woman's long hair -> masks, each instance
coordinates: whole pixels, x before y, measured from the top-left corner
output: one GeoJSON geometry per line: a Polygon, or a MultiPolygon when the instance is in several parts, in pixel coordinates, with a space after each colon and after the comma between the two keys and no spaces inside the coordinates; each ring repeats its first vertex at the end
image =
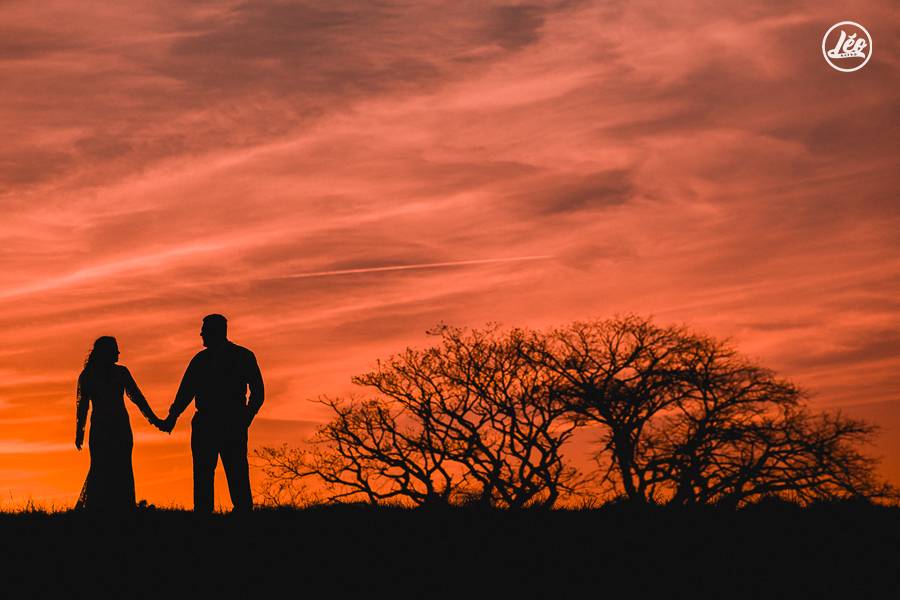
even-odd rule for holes
{"type": "Polygon", "coordinates": [[[115,353],[118,347],[116,339],[111,336],[101,336],[95,340],[94,344],[85,361],[83,369],[78,379],[77,394],[77,404],[80,405],[86,400],[88,386],[90,385],[91,379],[98,367],[103,367],[111,365],[115,363],[115,353]]]}
{"type": "MultiPolygon", "coordinates": [[[[116,360],[116,353],[118,349],[116,338],[110,336],[101,336],[95,340],[94,344],[85,361],[83,369],[79,375],[77,387],[76,420],[76,431],[83,435],[84,420],[87,415],[88,408],[87,403],[90,396],[90,389],[98,369],[113,365],[116,360]]],[[[88,473],[75,506],[76,509],[84,509],[87,505],[87,494],[92,475],[92,468],[88,473]]]]}

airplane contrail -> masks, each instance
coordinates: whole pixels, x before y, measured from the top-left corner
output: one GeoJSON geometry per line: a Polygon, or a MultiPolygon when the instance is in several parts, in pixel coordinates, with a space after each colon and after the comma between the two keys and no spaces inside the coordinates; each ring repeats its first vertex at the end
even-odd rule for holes
{"type": "Polygon", "coordinates": [[[362,268],[334,270],[289,274],[278,278],[289,279],[323,277],[382,272],[425,269],[432,269],[450,267],[500,263],[544,260],[553,258],[553,255],[535,255],[530,256],[478,259],[470,260],[412,264],[362,268]]]}

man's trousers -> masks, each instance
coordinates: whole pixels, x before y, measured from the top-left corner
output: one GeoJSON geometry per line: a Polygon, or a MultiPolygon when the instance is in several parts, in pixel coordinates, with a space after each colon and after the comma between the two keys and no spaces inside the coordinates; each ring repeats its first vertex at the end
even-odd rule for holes
{"type": "Polygon", "coordinates": [[[249,478],[248,451],[248,433],[245,419],[240,416],[233,419],[210,419],[197,413],[192,420],[192,429],[191,444],[193,460],[194,512],[212,513],[214,506],[214,478],[219,456],[221,457],[226,476],[231,499],[235,511],[248,511],[252,509],[252,497],[249,478]]]}

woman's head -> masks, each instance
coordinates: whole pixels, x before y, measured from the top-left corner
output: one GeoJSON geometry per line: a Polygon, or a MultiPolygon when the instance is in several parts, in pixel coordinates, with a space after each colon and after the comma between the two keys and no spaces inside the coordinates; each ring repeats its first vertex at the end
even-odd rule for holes
{"type": "Polygon", "coordinates": [[[85,363],[85,367],[94,366],[108,366],[116,363],[120,355],[116,339],[111,336],[103,336],[96,339],[85,363]]]}

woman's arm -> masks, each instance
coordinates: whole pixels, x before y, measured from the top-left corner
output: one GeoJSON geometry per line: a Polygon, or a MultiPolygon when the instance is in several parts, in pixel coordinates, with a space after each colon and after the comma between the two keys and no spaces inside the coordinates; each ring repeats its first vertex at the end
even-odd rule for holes
{"type": "Polygon", "coordinates": [[[125,390],[128,396],[134,404],[138,407],[140,411],[148,420],[151,425],[159,426],[161,420],[155,415],[148,402],[140,390],[130,372],[126,367],[122,366],[123,371],[125,378],[125,390]]]}
{"type": "Polygon", "coordinates": [[[76,413],[76,428],[75,445],[78,450],[81,450],[83,443],[87,416],[89,407],[90,397],[90,392],[88,388],[86,372],[83,370],[78,379],[77,390],[76,413]]]}

